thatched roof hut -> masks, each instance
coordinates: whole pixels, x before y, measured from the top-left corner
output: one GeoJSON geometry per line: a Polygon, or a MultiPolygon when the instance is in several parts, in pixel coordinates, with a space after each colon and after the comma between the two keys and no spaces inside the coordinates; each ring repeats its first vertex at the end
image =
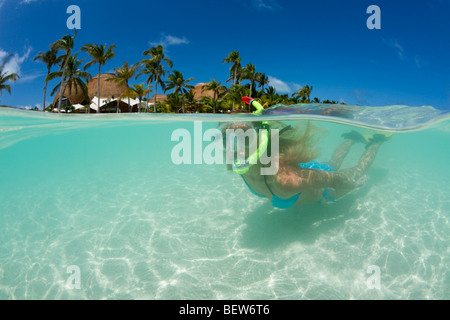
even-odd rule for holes
{"type": "MultiPolygon", "coordinates": [[[[214,98],[214,91],[212,90],[204,90],[203,92],[203,87],[209,84],[210,83],[199,83],[192,89],[194,94],[194,98],[198,100],[204,97],[214,98]]],[[[216,98],[217,100],[217,97],[216,98]]]]}
{"type": "MultiPolygon", "coordinates": [[[[100,74],[100,98],[107,99],[112,97],[117,98],[122,95],[127,88],[125,84],[121,85],[117,84],[117,82],[110,80],[116,78],[115,74],[110,73],[100,74]]],[[[97,90],[98,90],[97,86],[98,82],[98,75],[96,75],[87,84],[89,96],[89,100],[91,100],[98,95],[97,90]]]]}
{"type": "MultiPolygon", "coordinates": [[[[156,97],[157,104],[159,102],[163,102],[167,100],[167,95],[163,95],[157,94],[156,97]]],[[[149,103],[153,103],[154,101],[154,95],[150,98],[149,99],[149,103]]]]}
{"type": "MultiPolygon", "coordinates": [[[[80,86],[77,84],[76,86],[68,87],[65,88],[64,94],[62,98],[62,100],[63,104],[67,99],[67,104],[73,105],[78,104],[86,104],[90,100],[88,96],[86,96],[80,86]]],[[[53,101],[53,105],[56,106],[59,99],[60,90],[55,95],[55,97],[53,101]]]]}
{"type": "MultiPolygon", "coordinates": [[[[67,103],[71,105],[80,104],[84,105],[89,104],[92,99],[97,95],[97,83],[98,75],[95,75],[87,84],[88,96],[84,96],[82,89],[77,85],[76,91],[74,86],[71,91],[68,87],[65,89],[62,101],[68,100],[67,103]]],[[[118,98],[126,89],[126,85],[119,85],[114,81],[109,81],[117,76],[111,73],[100,74],[100,89],[101,99],[118,98]]],[[[53,105],[56,106],[59,98],[59,90],[54,98],[53,105]]]]}

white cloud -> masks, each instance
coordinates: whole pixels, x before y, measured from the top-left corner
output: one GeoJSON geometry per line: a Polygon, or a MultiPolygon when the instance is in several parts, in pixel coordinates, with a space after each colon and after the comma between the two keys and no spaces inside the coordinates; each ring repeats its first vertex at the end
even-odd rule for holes
{"type": "Polygon", "coordinates": [[[269,86],[271,86],[275,88],[277,92],[282,93],[291,93],[296,91],[302,87],[300,84],[290,82],[288,83],[286,82],[271,76],[268,76],[269,80],[269,86]]]}
{"type": "MultiPolygon", "coordinates": [[[[29,47],[28,46],[25,53],[21,56],[17,53],[12,56],[8,61],[4,67],[3,72],[9,73],[16,73],[20,75],[21,73],[21,66],[28,58],[33,48],[29,47]]],[[[3,60],[8,54],[7,52],[0,49],[0,60],[3,60]]]]}
{"type": "Polygon", "coordinates": [[[164,38],[163,43],[165,43],[168,45],[174,45],[185,44],[189,44],[189,39],[188,41],[186,37],[178,38],[180,37],[176,37],[169,35],[164,38]]]}
{"type": "Polygon", "coordinates": [[[357,104],[362,105],[367,105],[369,104],[366,98],[371,96],[370,95],[366,90],[359,90],[355,89],[348,93],[357,101],[357,104]]]}
{"type": "Polygon", "coordinates": [[[30,82],[36,79],[37,78],[46,76],[46,73],[41,72],[37,72],[39,73],[30,74],[23,76],[21,76],[17,83],[21,83],[30,82]]]}
{"type": "Polygon", "coordinates": [[[400,45],[397,40],[391,39],[385,40],[387,39],[382,38],[383,42],[390,47],[395,49],[399,57],[403,60],[405,57],[404,50],[403,46],[400,45]]]}
{"type": "MultiPolygon", "coordinates": [[[[41,0],[21,0],[20,2],[16,0],[13,1],[20,3],[18,4],[21,5],[25,5],[39,1],[43,1],[41,0]]],[[[8,1],[6,0],[0,0],[0,9],[1,9],[3,5],[8,1]]]]}
{"type": "MultiPolygon", "coordinates": [[[[42,110],[42,103],[34,103],[36,104],[17,105],[17,108],[29,110],[34,109],[36,107],[40,110],[42,110]]],[[[48,105],[50,104],[45,103],[48,105]]]]}
{"type": "Polygon", "coordinates": [[[175,36],[162,34],[160,40],[156,42],[151,42],[149,43],[153,46],[158,45],[164,46],[162,47],[166,48],[169,46],[185,44],[189,44],[189,40],[185,37],[177,37],[175,36]]]}
{"type": "Polygon", "coordinates": [[[388,39],[382,38],[382,41],[389,47],[393,48],[401,60],[405,61],[406,62],[414,62],[414,63],[418,69],[421,69],[424,64],[424,61],[417,55],[416,54],[413,60],[412,56],[412,52],[407,55],[406,56],[405,51],[404,47],[396,40],[394,39],[388,39]]]}
{"type": "Polygon", "coordinates": [[[416,65],[420,70],[423,64],[423,62],[421,58],[418,57],[420,56],[416,55],[414,60],[416,65]]]}
{"type": "Polygon", "coordinates": [[[7,52],[0,49],[0,61],[2,61],[8,54],[7,52]]]}
{"type": "Polygon", "coordinates": [[[281,80],[271,76],[268,76],[269,80],[269,86],[271,86],[275,88],[277,92],[283,93],[287,93],[291,91],[291,89],[287,83],[281,80]]]}
{"type": "Polygon", "coordinates": [[[251,2],[252,6],[258,9],[262,9],[266,10],[273,11],[280,8],[280,6],[277,2],[276,0],[251,0],[251,2]]]}

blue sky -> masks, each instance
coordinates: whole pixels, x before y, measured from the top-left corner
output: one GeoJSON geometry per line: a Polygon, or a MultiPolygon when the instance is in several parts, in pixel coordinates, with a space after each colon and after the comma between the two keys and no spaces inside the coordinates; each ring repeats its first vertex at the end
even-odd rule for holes
{"type": "MultiPolygon", "coordinates": [[[[15,55],[6,68],[20,74],[21,79],[12,85],[12,93],[3,92],[1,103],[18,107],[42,105],[44,80],[46,72],[45,65],[32,61],[38,52],[48,50],[49,45],[66,34],[74,34],[65,25],[69,16],[66,12],[68,5],[77,4],[81,9],[81,28],[76,39],[75,51],[87,43],[117,44],[116,57],[103,67],[103,72],[110,72],[125,61],[134,63],[142,59],[142,52],[158,43],[164,44],[167,56],[174,62],[173,69],[181,71],[185,77],[195,77],[193,84],[210,81],[213,77],[224,84],[229,75],[229,66],[221,61],[232,51],[239,51],[243,65],[253,63],[257,71],[266,73],[279,93],[290,94],[305,84],[313,86],[312,97],[342,101],[347,103],[374,106],[397,104],[405,104],[414,106],[429,105],[439,108],[450,108],[450,1],[444,0],[369,0],[318,0],[314,1],[256,0],[167,0],[163,1],[113,0],[0,0],[0,59],[10,53],[15,55]],[[369,16],[365,11],[373,3],[381,8],[381,30],[369,30],[365,24],[369,16]]],[[[96,67],[87,70],[96,75],[96,67]]],[[[137,79],[133,83],[140,83],[145,79],[137,79]]],[[[49,93],[56,83],[50,83],[49,93]]],[[[84,52],[80,56],[89,60],[84,52]]],[[[49,94],[46,101],[53,101],[49,94]]]]}

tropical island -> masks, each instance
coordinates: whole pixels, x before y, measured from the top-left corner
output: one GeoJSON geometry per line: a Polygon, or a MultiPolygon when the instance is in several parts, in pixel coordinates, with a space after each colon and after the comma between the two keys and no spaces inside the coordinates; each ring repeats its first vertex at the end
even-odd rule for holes
{"type": "MultiPolygon", "coordinates": [[[[291,95],[277,93],[275,88],[269,85],[269,78],[265,73],[256,71],[255,65],[248,63],[242,67],[239,51],[232,51],[221,61],[230,65],[230,71],[226,86],[212,77],[211,82],[193,84],[194,77],[186,78],[179,70],[172,70],[173,62],[165,55],[163,46],[156,45],[143,52],[143,59],[133,64],[126,61],[119,67],[114,68],[114,73],[102,73],[102,67],[115,56],[116,45],[88,44],[81,47],[80,52],[73,52],[77,32],[72,36],[68,34],[51,44],[48,51],[40,51],[34,60],[42,63],[47,71],[43,88],[43,102],[44,110],[31,109],[37,111],[64,113],[199,113],[221,113],[250,112],[241,100],[242,96],[257,98],[265,108],[277,104],[319,103],[334,104],[339,102],[330,99],[321,100],[317,97],[311,98],[313,86],[305,85],[291,95]],[[50,105],[46,102],[48,82],[57,79],[57,84],[49,94],[55,97],[50,105]],[[97,67],[97,73],[93,75],[87,71],[93,66],[97,67]],[[79,57],[80,53],[86,53],[89,60],[86,64],[84,59],[79,57]],[[144,82],[135,84],[130,82],[144,76],[144,82]],[[163,94],[158,94],[158,90],[162,90],[163,94]]],[[[4,71],[4,67],[13,54],[9,54],[0,64],[0,99],[3,90],[11,94],[11,84],[20,78],[18,74],[4,71]]]]}

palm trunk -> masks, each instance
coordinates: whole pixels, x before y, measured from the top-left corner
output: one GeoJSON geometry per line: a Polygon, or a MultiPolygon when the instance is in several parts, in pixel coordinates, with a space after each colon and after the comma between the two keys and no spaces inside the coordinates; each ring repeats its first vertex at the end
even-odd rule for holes
{"type": "Polygon", "coordinates": [[[156,100],[157,90],[157,86],[159,81],[159,77],[157,76],[155,83],[155,87],[154,100],[154,111],[156,114],[156,100]]]}
{"type": "MultiPolygon", "coordinates": [[[[46,91],[48,83],[48,80],[45,80],[44,92],[43,103],[43,112],[45,112],[46,95],[46,91]]],[[[47,78],[48,76],[49,75],[51,70],[50,69],[49,67],[48,69],[47,78]]]]}
{"type": "Polygon", "coordinates": [[[213,113],[216,113],[216,93],[214,90],[213,103],[213,113]]]}
{"type": "MultiPolygon", "coordinates": [[[[235,66],[234,77],[233,83],[233,87],[234,89],[236,84],[237,70],[237,65],[235,66]]],[[[233,111],[235,111],[235,102],[233,99],[233,111]]]]}
{"type": "Polygon", "coordinates": [[[58,105],[58,113],[61,113],[61,105],[63,93],[63,91],[61,91],[61,89],[64,85],[65,77],[65,71],[63,71],[63,74],[60,85],[60,91],[58,105]]]}
{"type": "Polygon", "coordinates": [[[101,65],[99,62],[98,82],[97,80],[98,90],[97,91],[98,97],[98,113],[101,113],[100,104],[100,77],[101,65]]]}
{"type": "Polygon", "coordinates": [[[182,103],[183,113],[185,113],[184,97],[184,95],[182,95],[182,96],[182,103]]]}
{"type": "MultiPolygon", "coordinates": [[[[63,87],[62,91],[60,87],[60,97],[64,95],[67,85],[67,82],[63,87]]],[[[58,108],[58,113],[60,113],[61,107],[61,97],[60,100],[58,108]]]]}
{"type": "MultiPolygon", "coordinates": [[[[127,97],[128,101],[128,112],[131,113],[132,109],[130,106],[130,98],[129,96],[127,97]]],[[[128,90],[129,87],[128,80],[126,80],[126,84],[128,90]]]]}
{"type": "Polygon", "coordinates": [[[44,91],[43,106],[43,112],[45,112],[46,95],[46,91],[48,82],[46,80],[45,82],[44,91]]]}
{"type": "MultiPolygon", "coordinates": [[[[66,73],[65,69],[68,59],[69,58],[71,54],[71,50],[70,49],[67,53],[66,51],[66,57],[64,60],[64,62],[61,68],[62,71],[63,69],[63,73],[60,85],[60,92],[58,104],[58,113],[61,113],[61,105],[63,93],[61,90],[65,81],[66,73]]],[[[76,31],[75,34],[76,36],[76,31]]]]}
{"type": "MultiPolygon", "coordinates": [[[[147,94],[147,105],[146,110],[148,114],[149,112],[149,103],[150,99],[149,101],[150,90],[147,94]]],[[[147,83],[148,86],[151,84],[147,83]]]]}

